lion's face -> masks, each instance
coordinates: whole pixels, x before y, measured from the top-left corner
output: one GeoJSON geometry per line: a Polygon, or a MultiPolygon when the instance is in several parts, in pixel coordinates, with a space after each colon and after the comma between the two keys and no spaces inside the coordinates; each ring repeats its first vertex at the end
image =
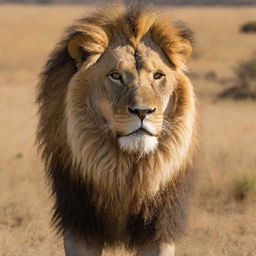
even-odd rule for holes
{"type": "MultiPolygon", "coordinates": [[[[169,114],[173,99],[172,95],[174,88],[174,81],[170,63],[157,45],[149,41],[148,44],[142,42],[136,50],[131,46],[127,44],[118,47],[112,46],[108,48],[98,61],[90,70],[95,74],[93,80],[85,82],[90,86],[90,97],[92,97],[96,113],[101,116],[101,120],[107,127],[118,141],[120,148],[124,151],[136,153],[148,153],[156,149],[158,144],[158,138],[163,128],[164,116],[169,114]]],[[[77,80],[85,80],[85,73],[81,72],[77,74],[77,80]]],[[[80,86],[86,86],[82,82],[80,86]]]]}

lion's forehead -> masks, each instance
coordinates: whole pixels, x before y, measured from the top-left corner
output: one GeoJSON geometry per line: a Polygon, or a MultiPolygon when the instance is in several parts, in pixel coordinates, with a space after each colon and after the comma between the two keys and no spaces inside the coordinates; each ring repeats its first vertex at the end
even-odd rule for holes
{"type": "Polygon", "coordinates": [[[138,48],[134,49],[131,45],[128,45],[120,46],[110,50],[110,52],[112,55],[114,62],[115,67],[120,70],[127,71],[134,74],[136,76],[140,73],[147,72],[149,73],[154,71],[158,69],[159,67],[164,65],[164,63],[161,58],[160,54],[149,47],[144,45],[145,44],[141,44],[138,48]]]}

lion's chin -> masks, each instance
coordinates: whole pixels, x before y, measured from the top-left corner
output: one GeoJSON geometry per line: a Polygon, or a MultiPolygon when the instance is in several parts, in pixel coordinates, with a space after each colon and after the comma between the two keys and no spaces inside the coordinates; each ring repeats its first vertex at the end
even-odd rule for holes
{"type": "Polygon", "coordinates": [[[126,152],[131,153],[147,154],[154,151],[157,148],[158,144],[158,140],[156,136],[152,136],[152,135],[138,133],[134,133],[127,136],[125,136],[119,137],[118,142],[121,150],[126,152]]]}

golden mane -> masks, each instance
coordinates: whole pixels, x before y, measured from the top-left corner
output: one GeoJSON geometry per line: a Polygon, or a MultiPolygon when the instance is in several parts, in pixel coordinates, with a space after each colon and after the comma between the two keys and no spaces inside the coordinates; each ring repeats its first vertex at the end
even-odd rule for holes
{"type": "MultiPolygon", "coordinates": [[[[126,8],[122,5],[114,5],[100,10],[87,17],[79,20],[67,30],[67,34],[51,55],[41,76],[37,101],[39,105],[39,121],[37,138],[42,155],[56,200],[54,220],[61,231],[67,228],[83,235],[84,239],[89,239],[90,233],[79,228],[89,229],[85,223],[81,223],[72,215],[87,216],[91,210],[101,212],[98,218],[109,224],[113,216],[118,224],[123,225],[129,215],[141,214],[146,222],[150,222],[154,216],[158,204],[169,204],[167,211],[173,211],[172,224],[172,229],[161,235],[157,234],[154,239],[175,240],[182,225],[178,219],[182,206],[179,200],[184,201],[186,188],[181,187],[185,184],[191,167],[196,144],[196,109],[193,88],[189,80],[184,74],[185,64],[191,53],[191,33],[184,25],[172,23],[168,15],[159,15],[159,11],[135,6],[126,8]],[[83,62],[87,63],[86,67],[93,65],[111,44],[118,44],[124,37],[134,48],[145,35],[149,35],[157,44],[168,58],[173,66],[176,85],[175,93],[177,98],[177,102],[174,114],[166,120],[169,125],[159,138],[159,146],[157,150],[147,155],[126,154],[120,151],[118,147],[108,134],[97,125],[97,114],[91,108],[88,101],[84,122],[83,131],[79,130],[79,122],[67,106],[68,99],[67,90],[71,79],[83,62]],[[72,201],[74,196],[91,205],[85,209],[72,201]],[[68,128],[76,131],[74,137],[70,138],[67,133],[68,128]],[[68,117],[72,125],[67,127],[68,117]],[[169,195],[170,203],[164,201],[169,195]],[[168,233],[170,239],[164,236],[168,233]],[[82,189],[84,185],[86,192],[82,189]]],[[[106,229],[106,236],[95,235],[94,239],[101,243],[112,242],[116,239],[111,236],[111,230],[106,229]]]]}
{"type": "Polygon", "coordinates": [[[75,58],[77,54],[76,46],[80,46],[83,45],[83,48],[90,53],[99,54],[103,53],[110,43],[117,42],[123,38],[127,39],[135,49],[136,46],[146,34],[150,34],[152,38],[161,48],[168,57],[174,66],[180,68],[180,69],[185,68],[185,63],[187,59],[191,54],[192,50],[191,44],[192,38],[192,32],[182,23],[171,24],[171,16],[167,13],[164,13],[157,9],[142,7],[140,8],[136,5],[131,5],[128,9],[123,5],[118,4],[105,7],[97,11],[88,17],[78,20],[76,24],[69,29],[69,33],[71,32],[72,41],[69,45],[71,54],[75,58]]]}

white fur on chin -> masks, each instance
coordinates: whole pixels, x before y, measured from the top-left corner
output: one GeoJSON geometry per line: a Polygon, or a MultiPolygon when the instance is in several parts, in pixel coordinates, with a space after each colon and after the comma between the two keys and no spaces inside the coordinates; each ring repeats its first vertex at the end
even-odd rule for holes
{"type": "Polygon", "coordinates": [[[148,135],[146,134],[135,134],[137,133],[121,137],[118,139],[119,145],[121,149],[122,150],[130,153],[134,153],[147,154],[153,151],[157,148],[158,142],[158,141],[157,137],[148,135]]]}

